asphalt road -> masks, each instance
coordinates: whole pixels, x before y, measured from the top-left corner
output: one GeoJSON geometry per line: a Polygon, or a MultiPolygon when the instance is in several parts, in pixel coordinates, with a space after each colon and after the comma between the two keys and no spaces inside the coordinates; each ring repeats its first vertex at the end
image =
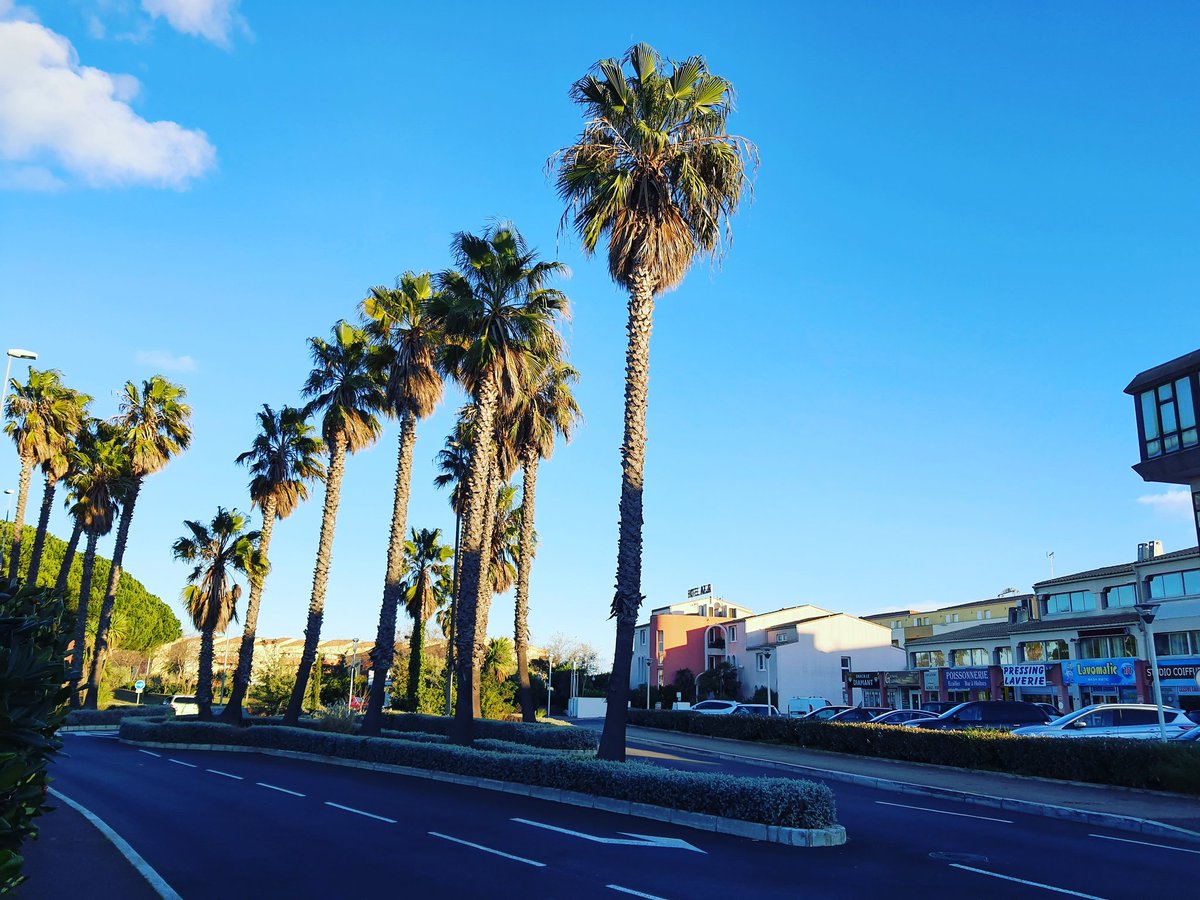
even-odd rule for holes
{"type": "MultiPolygon", "coordinates": [[[[1063,822],[832,783],[850,840],[843,848],[800,849],[700,832],[660,823],[440,782],[252,754],[140,750],[95,733],[65,735],[66,747],[54,767],[55,788],[105,820],[183,897],[335,897],[372,889],[406,897],[555,898],[872,897],[882,893],[905,898],[936,890],[936,896],[1005,897],[1060,895],[1108,898],[1195,894],[1200,848],[1063,822]]],[[[755,767],[669,753],[655,758],[661,765],[770,775],[755,767]]]]}

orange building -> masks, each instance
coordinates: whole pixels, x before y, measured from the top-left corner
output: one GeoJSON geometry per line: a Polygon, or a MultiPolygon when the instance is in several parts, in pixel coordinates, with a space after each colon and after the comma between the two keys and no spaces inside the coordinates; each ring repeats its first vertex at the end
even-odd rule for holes
{"type": "Polygon", "coordinates": [[[749,608],[728,603],[711,595],[710,586],[696,590],[705,592],[687,601],[652,610],[648,622],[636,627],[634,637],[634,654],[630,674],[630,688],[643,688],[648,684],[660,687],[671,684],[679,670],[686,669],[697,675],[716,667],[745,639],[739,622],[731,621],[754,614],[749,608]]]}

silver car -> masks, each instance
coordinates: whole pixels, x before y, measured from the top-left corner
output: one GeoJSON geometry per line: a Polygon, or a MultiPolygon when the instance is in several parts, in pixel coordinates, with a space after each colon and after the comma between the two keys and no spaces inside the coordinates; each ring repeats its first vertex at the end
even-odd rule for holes
{"type": "MultiPolygon", "coordinates": [[[[1150,704],[1095,704],[1067,714],[1047,724],[1026,726],[1015,729],[1012,733],[1021,736],[1074,738],[1078,737],[1159,739],[1161,734],[1159,724],[1157,707],[1150,704]]],[[[1164,707],[1164,716],[1168,739],[1197,725],[1179,709],[1164,707]]]]}
{"type": "Polygon", "coordinates": [[[712,715],[723,715],[732,714],[741,704],[735,701],[725,700],[705,700],[691,706],[689,712],[712,715]]]}

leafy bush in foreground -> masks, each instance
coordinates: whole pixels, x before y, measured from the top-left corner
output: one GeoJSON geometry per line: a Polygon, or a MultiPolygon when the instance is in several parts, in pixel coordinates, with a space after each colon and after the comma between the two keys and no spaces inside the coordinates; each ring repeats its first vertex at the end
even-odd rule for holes
{"type": "Polygon", "coordinates": [[[959,731],[937,731],[897,726],[811,722],[795,719],[748,716],[712,716],[687,712],[630,710],[629,724],[716,737],[783,744],[857,755],[1127,787],[1200,794],[1200,745],[1190,743],[1101,738],[1055,739],[1016,736],[1009,733],[987,730],[959,731]]]}
{"type": "Polygon", "coordinates": [[[284,726],[265,728],[239,728],[218,723],[152,722],[128,720],[120,726],[123,740],[169,743],[199,743],[285,750],[423,769],[571,791],[778,826],[801,828],[822,828],[837,824],[833,793],[824,785],[784,778],[749,778],[669,770],[638,763],[616,763],[568,754],[517,752],[500,753],[448,744],[432,744],[393,739],[334,734],[284,726]]]}
{"type": "MultiPolygon", "coordinates": [[[[587,729],[533,723],[511,722],[476,719],[475,732],[479,738],[489,738],[551,749],[570,750],[596,750],[599,745],[599,734],[587,729]]],[[[451,717],[396,713],[385,713],[383,727],[393,731],[417,731],[434,734],[448,735],[453,721],[451,717]]]]}

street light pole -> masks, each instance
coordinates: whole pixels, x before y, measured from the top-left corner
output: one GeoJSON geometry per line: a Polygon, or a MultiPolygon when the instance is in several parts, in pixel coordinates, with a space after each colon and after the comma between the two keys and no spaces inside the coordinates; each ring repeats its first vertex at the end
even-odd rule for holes
{"type": "Polygon", "coordinates": [[[4,537],[0,541],[0,571],[3,571],[5,552],[7,547],[10,542],[8,538],[9,532],[9,519],[12,497],[14,493],[13,489],[5,489],[3,492],[6,497],[6,503],[4,525],[3,533],[4,537]]]}
{"type": "Polygon", "coordinates": [[[358,639],[354,639],[352,643],[352,658],[350,668],[348,707],[352,713],[353,710],[354,690],[354,683],[357,666],[357,653],[358,639]]]}
{"type": "MultiPolygon", "coordinates": [[[[1157,613],[1158,604],[1143,603],[1139,601],[1134,606],[1139,616],[1151,668],[1151,678],[1160,731],[1160,739],[1164,742],[1168,740],[1165,723],[1165,717],[1154,637],[1151,626],[1157,613]]],[[[1139,577],[1135,584],[1141,584],[1139,577]]]]}
{"type": "Polygon", "coordinates": [[[3,418],[3,409],[6,398],[10,377],[12,361],[14,359],[36,360],[38,356],[36,352],[19,348],[12,348],[7,350],[7,359],[6,370],[2,389],[0,389],[0,418],[3,418]]]}

